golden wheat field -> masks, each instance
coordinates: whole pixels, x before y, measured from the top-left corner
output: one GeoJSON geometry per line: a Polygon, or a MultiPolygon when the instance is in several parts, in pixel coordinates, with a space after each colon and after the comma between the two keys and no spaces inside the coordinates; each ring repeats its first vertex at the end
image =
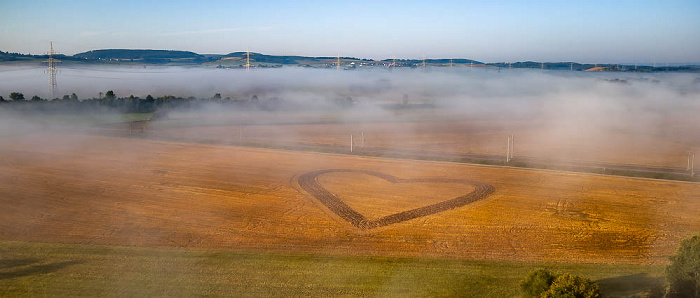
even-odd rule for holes
{"type": "Polygon", "coordinates": [[[246,249],[358,255],[434,256],[470,259],[574,262],[650,263],[665,262],[680,240],[700,230],[700,184],[472,165],[387,159],[136,139],[65,133],[39,133],[22,137],[3,138],[0,143],[0,239],[44,242],[230,249],[246,249]],[[353,215],[344,217],[338,210],[354,211],[353,215]],[[348,218],[361,218],[354,225],[348,218]],[[324,201],[320,194],[334,198],[324,201]]]}

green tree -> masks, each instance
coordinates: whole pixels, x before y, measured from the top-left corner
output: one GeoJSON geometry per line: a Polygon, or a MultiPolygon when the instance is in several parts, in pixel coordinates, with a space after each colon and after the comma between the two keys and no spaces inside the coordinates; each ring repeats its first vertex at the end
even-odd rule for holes
{"type": "Polygon", "coordinates": [[[63,101],[67,101],[70,100],[70,96],[68,95],[64,95],[62,98],[63,101]]]}
{"type": "Polygon", "coordinates": [[[676,254],[670,257],[671,264],[666,269],[667,282],[669,283],[669,293],[670,297],[700,297],[700,235],[696,235],[690,238],[685,239],[681,242],[676,254]]]}
{"type": "Polygon", "coordinates": [[[36,95],[34,95],[31,99],[31,101],[42,101],[43,99],[36,95]]]}
{"type": "Polygon", "coordinates": [[[70,101],[76,102],[77,100],[78,102],[78,98],[76,94],[76,93],[72,93],[70,96],[70,101]]]}
{"type": "Polygon", "coordinates": [[[520,285],[521,289],[526,297],[539,297],[548,290],[553,282],[557,277],[556,275],[547,270],[543,269],[539,269],[530,272],[526,278],[520,285]]]}
{"type": "Polygon", "coordinates": [[[116,97],[115,93],[111,90],[110,90],[105,93],[105,99],[115,99],[116,97]]]}
{"type": "Polygon", "coordinates": [[[5,102],[6,101],[1,95],[0,98],[0,102],[5,102]]]}
{"type": "Polygon", "coordinates": [[[586,278],[569,274],[562,274],[555,279],[547,291],[542,294],[541,297],[546,298],[597,298],[601,296],[599,288],[597,284],[586,278]]]}
{"type": "Polygon", "coordinates": [[[13,100],[23,100],[25,99],[23,94],[18,92],[12,92],[9,97],[13,100]]]}

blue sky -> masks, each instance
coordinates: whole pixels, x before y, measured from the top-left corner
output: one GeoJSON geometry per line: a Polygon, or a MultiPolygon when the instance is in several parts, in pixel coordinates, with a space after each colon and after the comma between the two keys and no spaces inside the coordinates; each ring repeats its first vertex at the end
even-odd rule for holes
{"type": "Polygon", "coordinates": [[[431,58],[452,57],[469,58],[487,62],[512,61],[572,61],[594,63],[667,63],[700,62],[700,1],[391,1],[98,1],[49,1],[3,0],[0,4],[0,51],[45,53],[49,41],[54,41],[56,50],[68,54],[103,48],[141,48],[187,50],[202,53],[225,53],[244,50],[273,54],[332,56],[337,55],[367,58],[431,58]]]}

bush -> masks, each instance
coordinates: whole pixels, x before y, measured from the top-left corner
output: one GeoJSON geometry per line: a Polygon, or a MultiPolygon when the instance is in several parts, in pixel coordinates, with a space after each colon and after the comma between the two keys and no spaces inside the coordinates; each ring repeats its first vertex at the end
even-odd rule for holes
{"type": "Polygon", "coordinates": [[[597,298],[601,296],[599,288],[597,284],[586,278],[569,274],[563,274],[556,278],[547,291],[543,293],[542,297],[549,298],[561,298],[565,297],[576,298],[597,298]]]}
{"type": "Polygon", "coordinates": [[[19,100],[23,100],[25,99],[23,94],[18,92],[12,92],[9,97],[13,100],[15,101],[19,100]]]}
{"type": "Polygon", "coordinates": [[[547,270],[543,269],[538,269],[530,272],[524,281],[520,285],[521,289],[526,297],[539,297],[548,290],[557,276],[547,270]]]}
{"type": "Polygon", "coordinates": [[[669,297],[700,297],[700,236],[696,235],[681,242],[676,254],[670,257],[671,263],[666,269],[667,282],[669,283],[669,297]]]}
{"type": "Polygon", "coordinates": [[[539,269],[529,273],[525,280],[520,285],[525,297],[537,297],[558,298],[562,297],[581,298],[596,298],[601,296],[598,285],[586,278],[569,274],[557,275],[543,269],[539,269]]]}

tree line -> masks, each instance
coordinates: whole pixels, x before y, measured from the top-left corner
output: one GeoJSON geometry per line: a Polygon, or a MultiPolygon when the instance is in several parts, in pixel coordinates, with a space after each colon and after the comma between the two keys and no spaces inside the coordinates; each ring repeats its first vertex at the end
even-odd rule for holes
{"type": "Polygon", "coordinates": [[[277,98],[270,98],[261,103],[256,94],[247,99],[234,99],[222,97],[219,92],[210,98],[185,97],[170,95],[155,97],[149,95],[144,98],[132,95],[125,97],[119,97],[114,91],[110,90],[104,93],[100,92],[98,98],[79,98],[76,93],[49,100],[35,95],[28,99],[22,92],[12,92],[7,99],[0,95],[0,107],[22,110],[27,110],[47,112],[73,111],[75,112],[101,110],[109,110],[127,113],[149,113],[164,109],[191,108],[208,103],[215,103],[248,108],[275,109],[282,106],[281,100],[277,98]]]}

